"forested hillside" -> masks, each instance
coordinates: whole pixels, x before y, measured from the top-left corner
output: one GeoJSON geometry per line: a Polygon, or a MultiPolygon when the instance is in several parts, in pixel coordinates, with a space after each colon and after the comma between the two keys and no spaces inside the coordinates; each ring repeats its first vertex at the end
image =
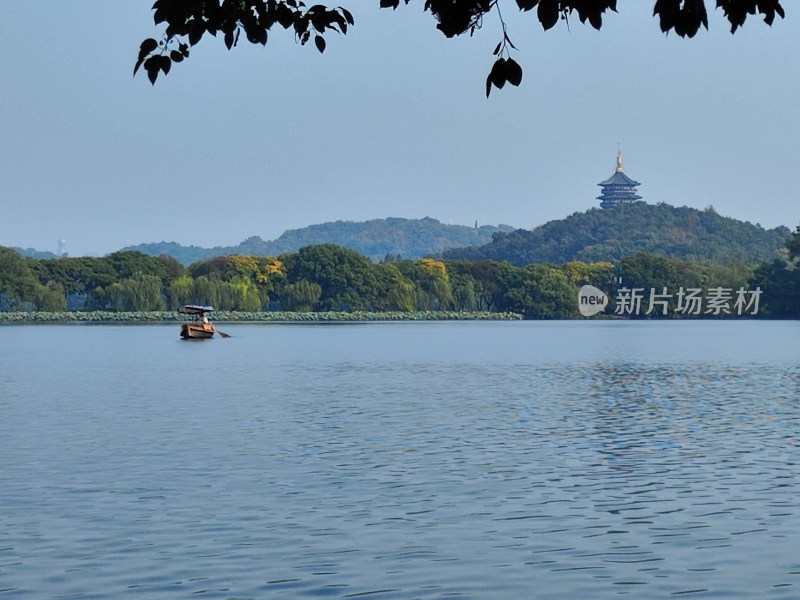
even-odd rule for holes
{"type": "Polygon", "coordinates": [[[443,253],[445,258],[508,260],[511,264],[522,265],[534,262],[564,263],[571,260],[592,261],[615,261],[638,252],[650,252],[668,257],[698,260],[711,260],[727,264],[737,261],[752,262],[771,260],[789,237],[791,231],[785,227],[767,230],[757,225],[722,216],[711,208],[702,211],[687,207],[676,207],[665,204],[650,205],[642,202],[603,209],[595,208],[547,223],[532,230],[519,230],[495,233],[492,242],[484,246],[449,250],[443,253]]]}
{"type": "Polygon", "coordinates": [[[123,250],[136,250],[152,256],[169,255],[185,265],[217,256],[233,254],[264,255],[276,255],[286,252],[295,252],[304,246],[329,243],[352,249],[377,262],[388,256],[414,259],[425,255],[438,254],[450,248],[481,245],[491,242],[493,233],[505,231],[510,232],[513,228],[507,225],[474,227],[444,224],[432,218],[415,219],[387,218],[362,222],[338,221],[314,225],[300,229],[288,230],[275,240],[267,242],[258,236],[250,237],[237,246],[208,248],[185,246],[172,242],[151,243],[128,247],[123,250]]]}
{"type": "Polygon", "coordinates": [[[199,261],[186,268],[169,256],[152,257],[135,251],[119,251],[104,257],[33,259],[0,245],[0,322],[13,313],[76,311],[173,311],[183,304],[207,304],[224,311],[353,312],[408,313],[434,311],[513,313],[530,318],[570,318],[579,316],[578,289],[587,284],[606,291],[611,299],[605,315],[647,317],[656,303],[660,307],[653,316],[703,318],[748,315],[787,318],[800,318],[800,226],[773,260],[758,264],[740,261],[728,263],[672,258],[642,251],[614,262],[587,262],[575,260],[560,264],[532,263],[517,267],[506,261],[482,260],[392,259],[376,263],[353,250],[329,244],[305,246],[298,251],[277,256],[231,255],[199,261]],[[639,314],[640,302],[649,302],[649,310],[639,314]]]}

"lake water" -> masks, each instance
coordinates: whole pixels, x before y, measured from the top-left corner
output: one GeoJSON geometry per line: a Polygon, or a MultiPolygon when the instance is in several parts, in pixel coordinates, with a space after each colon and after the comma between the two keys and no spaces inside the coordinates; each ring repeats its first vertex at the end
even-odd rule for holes
{"type": "Polygon", "coordinates": [[[325,325],[220,325],[232,338],[197,342],[179,341],[177,325],[32,325],[0,327],[0,598],[475,598],[748,598],[798,599],[800,589],[800,322],[688,321],[459,322],[325,325]]]}

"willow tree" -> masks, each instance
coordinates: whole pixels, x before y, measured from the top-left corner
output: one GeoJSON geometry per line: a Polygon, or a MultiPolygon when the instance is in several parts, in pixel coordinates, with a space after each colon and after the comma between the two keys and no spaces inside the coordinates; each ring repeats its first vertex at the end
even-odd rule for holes
{"type": "MultiPolygon", "coordinates": [[[[298,0],[156,0],[153,6],[155,24],[164,28],[160,37],[148,38],[142,42],[133,73],[143,67],[153,85],[161,73],[168,74],[174,62],[179,63],[189,57],[190,49],[208,36],[221,37],[229,51],[243,39],[252,44],[266,45],[269,33],[273,28],[286,30],[303,46],[310,42],[320,52],[325,52],[327,33],[346,34],[349,27],[355,23],[352,13],[343,7],[328,7],[318,3],[309,7],[298,0]]],[[[501,21],[503,34],[494,50],[495,61],[486,80],[486,95],[493,87],[501,88],[507,83],[518,87],[522,80],[522,68],[511,54],[516,50],[509,36],[500,8],[514,5],[521,11],[534,12],[541,27],[546,31],[562,20],[566,22],[573,16],[597,29],[601,29],[606,11],[617,12],[617,0],[513,0],[424,0],[423,10],[431,15],[436,28],[449,38],[476,33],[486,16],[493,14],[501,21]]],[[[706,0],[655,0],[653,12],[663,33],[673,32],[682,37],[694,37],[701,28],[709,29],[706,0]]],[[[784,10],[778,0],[716,0],[716,8],[721,10],[733,33],[744,24],[748,16],[759,15],[770,26],[777,15],[784,18],[784,10]]],[[[380,7],[396,9],[402,4],[410,4],[412,0],[379,0],[380,7]]]]}

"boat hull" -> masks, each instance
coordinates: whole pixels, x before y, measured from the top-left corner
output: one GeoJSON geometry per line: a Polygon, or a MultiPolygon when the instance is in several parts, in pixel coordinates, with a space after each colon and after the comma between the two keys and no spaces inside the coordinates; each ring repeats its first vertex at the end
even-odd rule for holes
{"type": "Polygon", "coordinates": [[[181,325],[180,337],[184,339],[208,339],[212,338],[215,332],[214,327],[209,323],[185,323],[181,325]]]}

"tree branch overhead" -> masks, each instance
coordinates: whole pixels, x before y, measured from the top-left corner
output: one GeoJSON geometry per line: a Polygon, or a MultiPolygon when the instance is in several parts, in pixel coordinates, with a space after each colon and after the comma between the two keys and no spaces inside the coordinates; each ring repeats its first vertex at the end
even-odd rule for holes
{"type": "MultiPolygon", "coordinates": [[[[154,24],[165,27],[161,37],[148,38],[142,42],[134,68],[134,75],[143,67],[153,85],[161,74],[167,75],[173,64],[187,60],[191,48],[208,35],[221,38],[229,50],[238,45],[243,36],[251,44],[266,45],[269,31],[275,26],[292,33],[299,44],[304,45],[312,39],[317,50],[322,54],[327,46],[325,35],[331,32],[346,34],[354,19],[350,11],[342,7],[330,8],[321,4],[309,6],[298,0],[156,0],[153,6],[154,24]]],[[[522,78],[522,68],[510,55],[511,50],[516,50],[510,40],[500,10],[502,0],[424,0],[423,9],[434,17],[437,28],[448,38],[475,33],[485,18],[495,10],[503,28],[503,38],[494,53],[497,57],[487,79],[487,97],[492,86],[499,88],[508,83],[518,86],[522,78]]],[[[536,17],[543,30],[551,29],[561,20],[567,20],[573,15],[598,30],[602,28],[604,14],[617,11],[617,0],[515,0],[516,7],[523,12],[536,11],[536,17]]],[[[694,37],[700,29],[709,27],[706,0],[655,0],[653,12],[663,33],[673,32],[682,37],[694,37]]],[[[786,18],[779,0],[716,0],[715,8],[720,9],[734,34],[744,24],[748,16],[761,16],[766,24],[772,25],[776,15],[786,18]]],[[[378,0],[381,8],[398,9],[401,3],[408,6],[412,0],[378,0]]]]}

